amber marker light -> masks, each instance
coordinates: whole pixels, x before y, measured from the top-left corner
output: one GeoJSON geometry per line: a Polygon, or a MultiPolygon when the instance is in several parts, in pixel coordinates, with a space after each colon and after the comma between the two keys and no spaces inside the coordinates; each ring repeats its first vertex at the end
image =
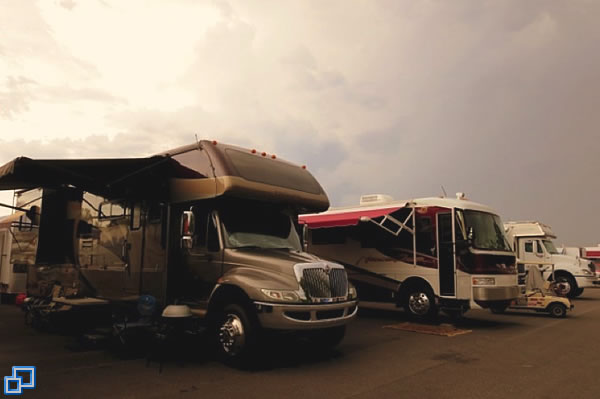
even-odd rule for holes
{"type": "Polygon", "coordinates": [[[274,153],[271,157],[272,159],[276,159],[276,155],[274,153]]]}
{"type": "Polygon", "coordinates": [[[256,149],[252,149],[251,152],[252,154],[256,154],[257,153],[256,149]]]}
{"type": "Polygon", "coordinates": [[[266,152],[262,152],[261,156],[262,155],[264,157],[267,155],[266,152]]]}
{"type": "Polygon", "coordinates": [[[215,140],[213,140],[212,143],[213,145],[217,145],[217,141],[215,140]]]}

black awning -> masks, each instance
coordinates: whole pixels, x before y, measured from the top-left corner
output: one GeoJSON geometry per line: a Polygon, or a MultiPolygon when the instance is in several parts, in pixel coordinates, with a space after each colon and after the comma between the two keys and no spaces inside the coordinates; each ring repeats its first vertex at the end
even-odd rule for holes
{"type": "Polygon", "coordinates": [[[82,190],[109,198],[124,198],[137,197],[142,198],[167,196],[167,178],[176,173],[178,164],[168,156],[154,156],[145,158],[93,159],[49,160],[36,160],[24,157],[20,157],[0,167],[0,190],[36,188],[53,188],[65,186],[73,186],[82,190]]]}

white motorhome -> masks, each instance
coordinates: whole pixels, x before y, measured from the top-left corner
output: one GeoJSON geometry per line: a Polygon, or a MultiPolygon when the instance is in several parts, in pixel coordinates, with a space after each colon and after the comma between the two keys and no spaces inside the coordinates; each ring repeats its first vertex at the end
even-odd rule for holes
{"type": "Polygon", "coordinates": [[[536,221],[512,221],[504,225],[507,237],[516,253],[520,276],[523,276],[529,265],[536,265],[543,268],[543,277],[548,280],[552,279],[552,267],[543,267],[549,265],[554,265],[554,278],[559,284],[561,294],[571,298],[579,296],[583,293],[584,288],[593,287],[596,280],[593,264],[588,260],[576,256],[560,253],[555,246],[552,240],[557,238],[550,226],[536,221]]]}
{"type": "Polygon", "coordinates": [[[519,294],[515,257],[504,235],[501,220],[492,208],[464,199],[464,194],[459,193],[456,198],[425,198],[406,201],[395,201],[384,195],[363,195],[358,206],[332,209],[320,214],[300,215],[299,222],[305,226],[305,240],[308,251],[343,264],[356,287],[361,301],[390,302],[402,307],[411,315],[417,317],[433,317],[439,308],[451,314],[463,313],[475,303],[484,308],[504,307],[519,294]]]}

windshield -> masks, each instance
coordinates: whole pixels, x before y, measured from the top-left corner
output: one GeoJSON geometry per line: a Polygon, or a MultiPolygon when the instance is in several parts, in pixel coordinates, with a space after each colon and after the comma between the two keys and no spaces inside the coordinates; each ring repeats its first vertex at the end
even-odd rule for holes
{"type": "Polygon", "coordinates": [[[543,240],[543,243],[547,251],[551,254],[559,254],[559,252],[556,248],[554,244],[551,240],[543,240]]]}
{"type": "Polygon", "coordinates": [[[223,226],[225,246],[229,248],[252,248],[301,250],[301,243],[290,215],[277,209],[255,208],[249,209],[242,209],[230,210],[221,214],[221,219],[223,226]]]}
{"type": "MultiPolygon", "coordinates": [[[[464,219],[468,235],[472,230],[472,244],[474,248],[488,250],[512,251],[505,237],[502,221],[499,216],[489,213],[479,211],[465,210],[464,213],[464,219]]],[[[463,211],[457,209],[458,213],[463,211]]],[[[457,234],[458,239],[461,235],[457,234]]]]}

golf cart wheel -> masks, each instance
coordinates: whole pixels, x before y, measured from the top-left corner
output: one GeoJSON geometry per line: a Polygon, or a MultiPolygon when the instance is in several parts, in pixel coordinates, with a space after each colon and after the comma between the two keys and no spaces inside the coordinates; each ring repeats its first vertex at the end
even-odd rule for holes
{"type": "Polygon", "coordinates": [[[438,309],[435,302],[435,297],[432,290],[423,284],[419,284],[408,288],[404,300],[403,306],[405,311],[413,318],[422,320],[435,318],[438,312],[438,309]]]}
{"type": "Polygon", "coordinates": [[[559,296],[565,296],[569,298],[572,298],[576,296],[576,292],[578,289],[577,284],[575,280],[572,276],[568,275],[559,275],[555,277],[556,285],[556,291],[559,296]]]}
{"type": "Polygon", "coordinates": [[[552,317],[558,318],[562,318],[566,317],[567,311],[567,309],[565,305],[561,303],[554,302],[549,305],[547,309],[549,313],[552,317]]]}
{"type": "Polygon", "coordinates": [[[256,348],[258,331],[257,324],[252,314],[243,306],[239,304],[233,303],[225,306],[219,316],[215,326],[215,332],[216,344],[221,360],[226,363],[233,366],[238,367],[244,366],[251,357],[256,348]]]}

